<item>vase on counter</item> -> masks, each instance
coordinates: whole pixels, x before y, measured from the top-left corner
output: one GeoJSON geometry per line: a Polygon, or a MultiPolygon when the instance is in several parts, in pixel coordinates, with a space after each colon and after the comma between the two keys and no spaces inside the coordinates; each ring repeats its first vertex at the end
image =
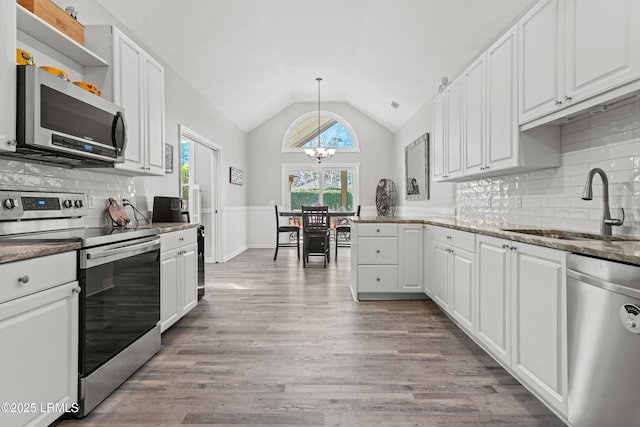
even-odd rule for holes
{"type": "Polygon", "coordinates": [[[378,216],[395,216],[397,197],[396,185],[393,180],[384,178],[378,182],[376,193],[376,207],[378,216]]]}

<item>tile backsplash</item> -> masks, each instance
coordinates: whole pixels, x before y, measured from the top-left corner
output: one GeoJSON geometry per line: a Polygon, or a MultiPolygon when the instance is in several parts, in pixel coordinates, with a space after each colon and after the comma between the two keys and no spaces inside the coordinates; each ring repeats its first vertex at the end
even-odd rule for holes
{"type": "Polygon", "coordinates": [[[85,192],[93,204],[89,209],[89,214],[85,221],[87,226],[110,226],[111,222],[107,214],[108,198],[113,197],[120,203],[123,198],[130,199],[135,205],[135,178],[102,172],[98,169],[72,169],[5,159],[0,159],[0,190],[52,191],[85,192]]]}
{"type": "Polygon", "coordinates": [[[583,201],[581,197],[589,170],[598,166],[606,172],[609,180],[609,199],[612,218],[622,218],[622,207],[627,215],[622,227],[613,227],[613,234],[640,235],[640,101],[604,111],[596,115],[571,122],[561,128],[561,166],[557,168],[467,181],[456,184],[456,210],[458,217],[496,224],[517,224],[549,227],[599,233],[602,210],[602,183],[599,176],[595,176],[593,182],[594,196],[592,201],[583,201]]]}

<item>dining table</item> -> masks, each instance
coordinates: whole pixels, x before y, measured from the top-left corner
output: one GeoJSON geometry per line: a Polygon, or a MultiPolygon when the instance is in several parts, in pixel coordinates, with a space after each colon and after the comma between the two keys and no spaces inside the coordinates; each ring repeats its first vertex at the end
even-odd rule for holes
{"type": "MultiPolygon", "coordinates": [[[[353,211],[333,210],[329,210],[328,213],[329,224],[333,224],[336,218],[347,217],[353,217],[356,213],[353,211]]],[[[291,211],[279,211],[279,215],[283,217],[296,218],[296,217],[301,218],[302,216],[302,210],[293,210],[291,211]]],[[[300,224],[299,222],[296,223],[300,224]]]]}

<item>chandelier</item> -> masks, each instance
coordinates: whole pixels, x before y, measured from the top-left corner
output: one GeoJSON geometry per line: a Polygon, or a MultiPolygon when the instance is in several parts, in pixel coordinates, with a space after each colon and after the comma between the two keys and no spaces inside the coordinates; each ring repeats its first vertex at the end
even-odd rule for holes
{"type": "Polygon", "coordinates": [[[306,154],[311,160],[316,161],[320,164],[325,160],[329,159],[335,154],[336,150],[335,148],[329,148],[322,146],[320,137],[321,129],[320,102],[320,83],[323,79],[319,77],[315,79],[318,83],[318,127],[317,134],[316,147],[312,148],[305,148],[304,150],[306,154]]]}

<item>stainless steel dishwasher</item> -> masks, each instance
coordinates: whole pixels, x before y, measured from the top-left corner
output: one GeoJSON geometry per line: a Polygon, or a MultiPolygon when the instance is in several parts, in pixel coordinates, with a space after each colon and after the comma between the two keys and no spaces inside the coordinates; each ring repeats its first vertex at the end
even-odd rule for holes
{"type": "Polygon", "coordinates": [[[607,426],[640,426],[640,401],[638,393],[640,382],[640,277],[640,267],[626,264],[571,254],[567,258],[568,350],[569,399],[568,404],[568,420],[574,427],[607,426]]]}

